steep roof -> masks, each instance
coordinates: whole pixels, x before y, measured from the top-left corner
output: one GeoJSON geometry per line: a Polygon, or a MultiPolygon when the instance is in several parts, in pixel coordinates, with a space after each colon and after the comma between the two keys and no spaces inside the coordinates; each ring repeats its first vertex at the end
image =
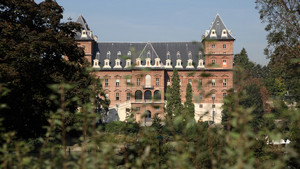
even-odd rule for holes
{"type": "Polygon", "coordinates": [[[80,24],[82,28],[82,30],[85,30],[86,34],[86,36],[82,36],[82,31],[78,32],[76,32],[75,39],[76,40],[93,40],[93,38],[87,33],[91,31],[88,26],[87,22],[86,21],[82,15],[80,15],[77,20],[76,22],[80,24]]]}
{"type": "Polygon", "coordinates": [[[231,32],[227,29],[218,13],[215,18],[210,27],[210,29],[206,31],[204,38],[204,40],[206,39],[224,40],[235,40],[235,39],[231,34],[231,32]],[[225,34],[223,32],[224,31],[226,31],[226,37],[225,34]],[[222,35],[223,33],[223,37],[222,35]]]}
{"type": "Polygon", "coordinates": [[[134,64],[136,59],[139,56],[142,60],[142,65],[146,64],[145,63],[145,58],[150,56],[146,54],[150,51],[151,64],[153,65],[155,61],[155,58],[160,57],[162,64],[166,65],[167,53],[170,52],[170,57],[173,68],[176,66],[177,54],[179,51],[180,55],[180,59],[182,60],[182,64],[185,69],[187,62],[189,58],[189,54],[191,51],[193,63],[197,65],[200,58],[202,58],[202,55],[199,55],[199,51],[201,51],[203,46],[202,43],[190,42],[153,42],[141,43],[119,42],[98,42],[95,47],[94,53],[93,57],[97,57],[96,53],[99,52],[101,57],[98,56],[99,60],[99,64],[101,67],[104,66],[104,59],[106,59],[107,53],[110,52],[110,67],[114,67],[115,63],[115,59],[117,59],[117,53],[121,51],[121,65],[124,69],[126,63],[125,60],[129,57],[134,64]],[[129,51],[132,52],[130,56],[127,55],[129,51]]]}

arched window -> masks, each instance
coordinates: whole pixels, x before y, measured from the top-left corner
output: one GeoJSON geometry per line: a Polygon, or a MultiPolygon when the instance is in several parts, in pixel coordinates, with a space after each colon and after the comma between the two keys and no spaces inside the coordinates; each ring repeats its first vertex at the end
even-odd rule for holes
{"type": "Polygon", "coordinates": [[[147,109],[144,113],[145,118],[145,122],[151,122],[151,112],[148,110],[147,109]]]}
{"type": "Polygon", "coordinates": [[[159,90],[155,90],[157,91],[154,91],[154,100],[156,101],[160,101],[161,99],[161,92],[159,90]]]}
{"type": "Polygon", "coordinates": [[[145,86],[147,87],[151,87],[151,76],[150,75],[146,75],[145,78],[145,86]]]}
{"type": "Polygon", "coordinates": [[[152,94],[151,91],[147,90],[146,92],[145,90],[144,97],[145,101],[151,101],[152,94]]]}
{"type": "Polygon", "coordinates": [[[138,100],[142,100],[142,91],[138,90],[135,92],[135,100],[137,101],[138,100]]]}

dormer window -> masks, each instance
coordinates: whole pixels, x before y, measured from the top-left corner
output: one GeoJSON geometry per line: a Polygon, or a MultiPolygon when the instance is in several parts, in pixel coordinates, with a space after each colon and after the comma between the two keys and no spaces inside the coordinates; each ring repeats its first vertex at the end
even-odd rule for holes
{"type": "Polygon", "coordinates": [[[192,59],[188,59],[187,63],[187,67],[185,68],[194,68],[193,63],[192,65],[193,61],[192,59]]]}
{"type": "Polygon", "coordinates": [[[151,58],[146,58],[146,66],[151,66],[151,58]]]}
{"type": "Polygon", "coordinates": [[[115,65],[114,68],[122,68],[120,64],[120,59],[116,59],[115,61],[115,65]]]}
{"type": "Polygon", "coordinates": [[[131,59],[126,59],[126,63],[125,68],[127,68],[131,66],[131,59]]]}
{"type": "Polygon", "coordinates": [[[192,53],[193,52],[189,51],[188,56],[189,59],[192,59],[192,53]]]}
{"type": "Polygon", "coordinates": [[[141,66],[141,58],[136,58],[136,66],[141,66]]]}
{"type": "Polygon", "coordinates": [[[147,53],[147,58],[150,58],[151,54],[149,49],[147,53]]]}
{"type": "Polygon", "coordinates": [[[131,56],[131,51],[128,51],[127,55],[130,56],[131,56]]]}
{"type": "Polygon", "coordinates": [[[117,53],[117,56],[121,56],[121,52],[119,50],[117,53]]]}
{"type": "Polygon", "coordinates": [[[93,67],[96,68],[101,68],[99,66],[99,62],[100,54],[98,51],[96,54],[96,59],[95,57],[93,67]]]}
{"type": "Polygon", "coordinates": [[[176,65],[175,68],[184,68],[182,67],[182,63],[181,59],[177,59],[176,61],[176,65]]]}
{"type": "Polygon", "coordinates": [[[177,57],[177,59],[180,59],[180,52],[178,50],[176,55],[177,57]]]}
{"type": "Polygon", "coordinates": [[[220,36],[224,37],[227,37],[227,30],[225,29],[222,30],[222,35],[220,36]]]}
{"type": "Polygon", "coordinates": [[[112,52],[108,51],[106,57],[108,59],[110,59],[111,53],[112,52]]]}
{"type": "Polygon", "coordinates": [[[167,55],[167,59],[170,59],[170,52],[168,50],[167,55]]]}
{"type": "Polygon", "coordinates": [[[216,37],[217,36],[216,33],[215,29],[212,29],[211,31],[211,35],[209,36],[213,37],[216,37]]]}
{"type": "Polygon", "coordinates": [[[198,65],[197,68],[204,68],[203,61],[203,59],[199,59],[198,65]]]}
{"type": "Polygon", "coordinates": [[[161,65],[161,63],[160,58],[155,58],[155,65],[156,67],[160,67],[161,65]]]}

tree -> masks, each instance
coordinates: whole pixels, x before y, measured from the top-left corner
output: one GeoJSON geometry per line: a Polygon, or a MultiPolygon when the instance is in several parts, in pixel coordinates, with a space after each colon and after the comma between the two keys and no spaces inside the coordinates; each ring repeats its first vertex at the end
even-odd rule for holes
{"type": "Polygon", "coordinates": [[[55,112],[59,106],[48,97],[54,92],[47,86],[50,84],[57,84],[64,83],[72,86],[72,90],[66,91],[65,96],[66,107],[67,111],[74,112],[78,107],[76,99],[71,99],[76,96],[83,103],[89,100],[90,93],[86,92],[82,90],[93,83],[93,78],[87,68],[88,63],[85,61],[83,49],[78,47],[74,39],[75,31],[80,29],[79,25],[73,22],[61,23],[63,8],[54,1],[47,0],[38,4],[30,0],[16,0],[12,1],[1,1],[0,6],[0,40],[0,83],[6,84],[10,90],[9,94],[1,98],[0,102],[5,103],[10,108],[1,113],[1,117],[4,117],[3,125],[7,131],[16,131],[19,138],[40,137],[44,132],[43,126],[48,124],[47,120],[51,111],[55,112]],[[62,56],[69,56],[67,62],[62,56]]]}
{"type": "MultiPolygon", "coordinates": [[[[288,94],[287,95],[294,101],[299,102],[300,98],[300,81],[299,77],[300,69],[300,41],[300,22],[299,24],[300,17],[299,2],[296,0],[256,0],[256,8],[259,10],[261,21],[267,23],[265,30],[269,32],[267,36],[268,44],[267,48],[264,50],[267,56],[270,60],[269,66],[271,72],[282,72],[271,76],[270,83],[274,83],[276,79],[281,81],[285,90],[288,94]]],[[[279,93],[271,93],[275,95],[279,93]]]]}
{"type": "Polygon", "coordinates": [[[175,68],[173,71],[172,79],[172,83],[171,88],[170,86],[168,90],[167,88],[167,100],[166,111],[169,116],[172,120],[173,116],[176,116],[181,115],[182,111],[181,97],[180,86],[180,81],[179,77],[178,72],[175,68]]]}
{"type": "Polygon", "coordinates": [[[194,112],[195,114],[194,105],[192,102],[192,87],[190,83],[188,83],[186,90],[186,102],[184,103],[185,117],[186,120],[189,120],[194,118],[194,112]]]}

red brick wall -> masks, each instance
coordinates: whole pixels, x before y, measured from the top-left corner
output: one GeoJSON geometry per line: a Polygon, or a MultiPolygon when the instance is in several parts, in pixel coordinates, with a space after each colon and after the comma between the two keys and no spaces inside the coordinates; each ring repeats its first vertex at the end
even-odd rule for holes
{"type": "Polygon", "coordinates": [[[221,68],[228,69],[232,69],[233,67],[233,41],[204,41],[205,51],[206,56],[205,57],[205,64],[206,68],[216,68],[220,69],[221,68]],[[215,60],[215,65],[212,65],[212,60],[215,60]],[[226,65],[223,65],[223,60],[226,60],[226,65]],[[226,45],[226,48],[223,48],[223,45],[226,45]],[[215,47],[213,48],[212,46],[214,45],[215,47]]]}

